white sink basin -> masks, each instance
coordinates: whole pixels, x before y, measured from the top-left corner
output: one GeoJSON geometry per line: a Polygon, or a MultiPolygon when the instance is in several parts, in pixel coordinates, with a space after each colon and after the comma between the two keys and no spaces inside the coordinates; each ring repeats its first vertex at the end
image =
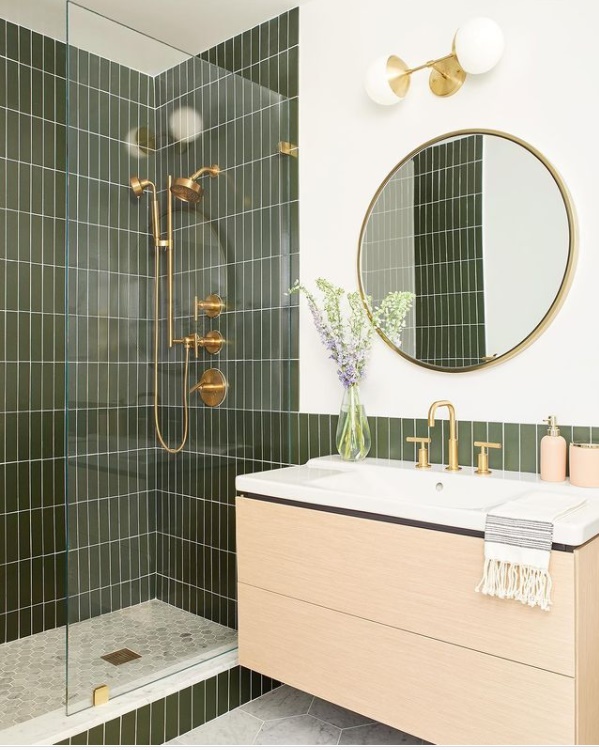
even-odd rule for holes
{"type": "Polygon", "coordinates": [[[580,545],[599,533],[599,490],[574,487],[567,482],[557,484],[541,482],[536,475],[497,471],[488,476],[479,476],[469,467],[453,474],[436,465],[427,470],[417,470],[411,462],[376,459],[369,459],[356,463],[345,462],[337,456],[312,459],[304,465],[238,476],[236,480],[237,491],[244,493],[375,515],[392,517],[483,532],[487,512],[496,506],[535,490],[573,495],[588,500],[584,507],[557,521],[554,525],[554,542],[574,546],[580,545]]]}
{"type": "Polygon", "coordinates": [[[487,510],[525,492],[520,481],[508,481],[481,484],[480,478],[467,475],[448,473],[442,476],[423,470],[408,471],[404,468],[388,467],[373,467],[361,464],[359,468],[337,471],[330,475],[308,480],[308,485],[332,491],[361,495],[371,495],[397,502],[448,508],[479,510],[487,510]]]}

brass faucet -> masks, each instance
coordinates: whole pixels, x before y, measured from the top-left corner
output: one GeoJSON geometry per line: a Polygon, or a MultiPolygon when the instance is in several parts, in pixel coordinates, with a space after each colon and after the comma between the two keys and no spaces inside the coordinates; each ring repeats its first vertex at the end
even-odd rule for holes
{"type": "Polygon", "coordinates": [[[456,472],[462,470],[458,463],[458,441],[456,429],[455,412],[455,408],[449,401],[443,400],[432,402],[428,412],[428,423],[429,427],[434,427],[435,421],[435,412],[438,407],[446,406],[448,408],[450,424],[448,446],[448,466],[445,467],[447,471],[456,472]]]}

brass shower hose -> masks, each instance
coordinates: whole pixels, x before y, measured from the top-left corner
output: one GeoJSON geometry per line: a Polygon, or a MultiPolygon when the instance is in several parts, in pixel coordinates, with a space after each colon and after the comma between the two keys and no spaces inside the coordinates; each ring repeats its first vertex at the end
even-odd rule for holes
{"type": "Polygon", "coordinates": [[[162,435],[159,422],[158,388],[159,382],[158,368],[159,350],[159,308],[160,266],[160,248],[156,246],[155,253],[154,305],[154,418],[156,433],[159,441],[162,446],[168,453],[175,454],[181,451],[186,443],[188,432],[188,380],[189,358],[189,347],[185,345],[185,358],[183,380],[183,435],[182,440],[178,447],[172,448],[167,445],[162,435]]]}

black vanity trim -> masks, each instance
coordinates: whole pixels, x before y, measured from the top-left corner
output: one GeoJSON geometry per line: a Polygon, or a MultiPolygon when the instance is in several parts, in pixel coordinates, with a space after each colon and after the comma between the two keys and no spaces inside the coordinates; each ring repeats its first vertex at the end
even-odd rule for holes
{"type": "MultiPolygon", "coordinates": [[[[411,519],[406,519],[363,511],[316,504],[251,493],[241,490],[237,492],[238,496],[278,504],[286,505],[371,520],[433,530],[448,533],[473,537],[484,538],[484,532],[411,519]]],[[[574,552],[576,547],[559,543],[552,543],[552,550],[567,552],[574,552]]]]}

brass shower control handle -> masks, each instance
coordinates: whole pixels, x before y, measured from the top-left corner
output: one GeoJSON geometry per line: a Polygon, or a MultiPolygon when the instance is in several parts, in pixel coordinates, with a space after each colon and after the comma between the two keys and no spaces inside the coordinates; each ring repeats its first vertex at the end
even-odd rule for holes
{"type": "Polygon", "coordinates": [[[476,474],[483,475],[488,475],[492,473],[489,467],[489,458],[487,450],[490,449],[498,449],[502,448],[502,443],[496,443],[479,441],[475,441],[473,446],[481,449],[477,459],[477,465],[478,467],[475,471],[476,474]]]}
{"type": "Polygon", "coordinates": [[[213,330],[208,333],[203,337],[198,337],[198,345],[204,348],[211,354],[216,354],[220,352],[224,344],[224,339],[219,331],[213,330]]]}
{"type": "Polygon", "coordinates": [[[198,321],[198,313],[202,311],[210,318],[215,318],[220,315],[224,308],[224,303],[221,297],[217,293],[212,293],[203,300],[199,300],[196,295],[194,299],[194,321],[198,321]]]}
{"type": "Polygon", "coordinates": [[[214,367],[204,372],[200,380],[190,391],[190,395],[197,391],[205,404],[211,407],[219,406],[225,400],[228,390],[228,383],[223,373],[214,367]]]}
{"type": "Polygon", "coordinates": [[[184,348],[189,349],[193,348],[195,357],[199,358],[199,351],[200,347],[204,348],[211,354],[215,354],[221,351],[225,341],[219,331],[210,331],[206,336],[200,337],[196,332],[179,339],[173,339],[173,344],[183,344],[184,348]]]}
{"type": "Polygon", "coordinates": [[[418,451],[418,462],[415,466],[419,469],[426,469],[431,467],[428,455],[428,446],[431,442],[431,439],[427,437],[407,437],[406,441],[410,443],[420,443],[420,447],[418,451]]]}

